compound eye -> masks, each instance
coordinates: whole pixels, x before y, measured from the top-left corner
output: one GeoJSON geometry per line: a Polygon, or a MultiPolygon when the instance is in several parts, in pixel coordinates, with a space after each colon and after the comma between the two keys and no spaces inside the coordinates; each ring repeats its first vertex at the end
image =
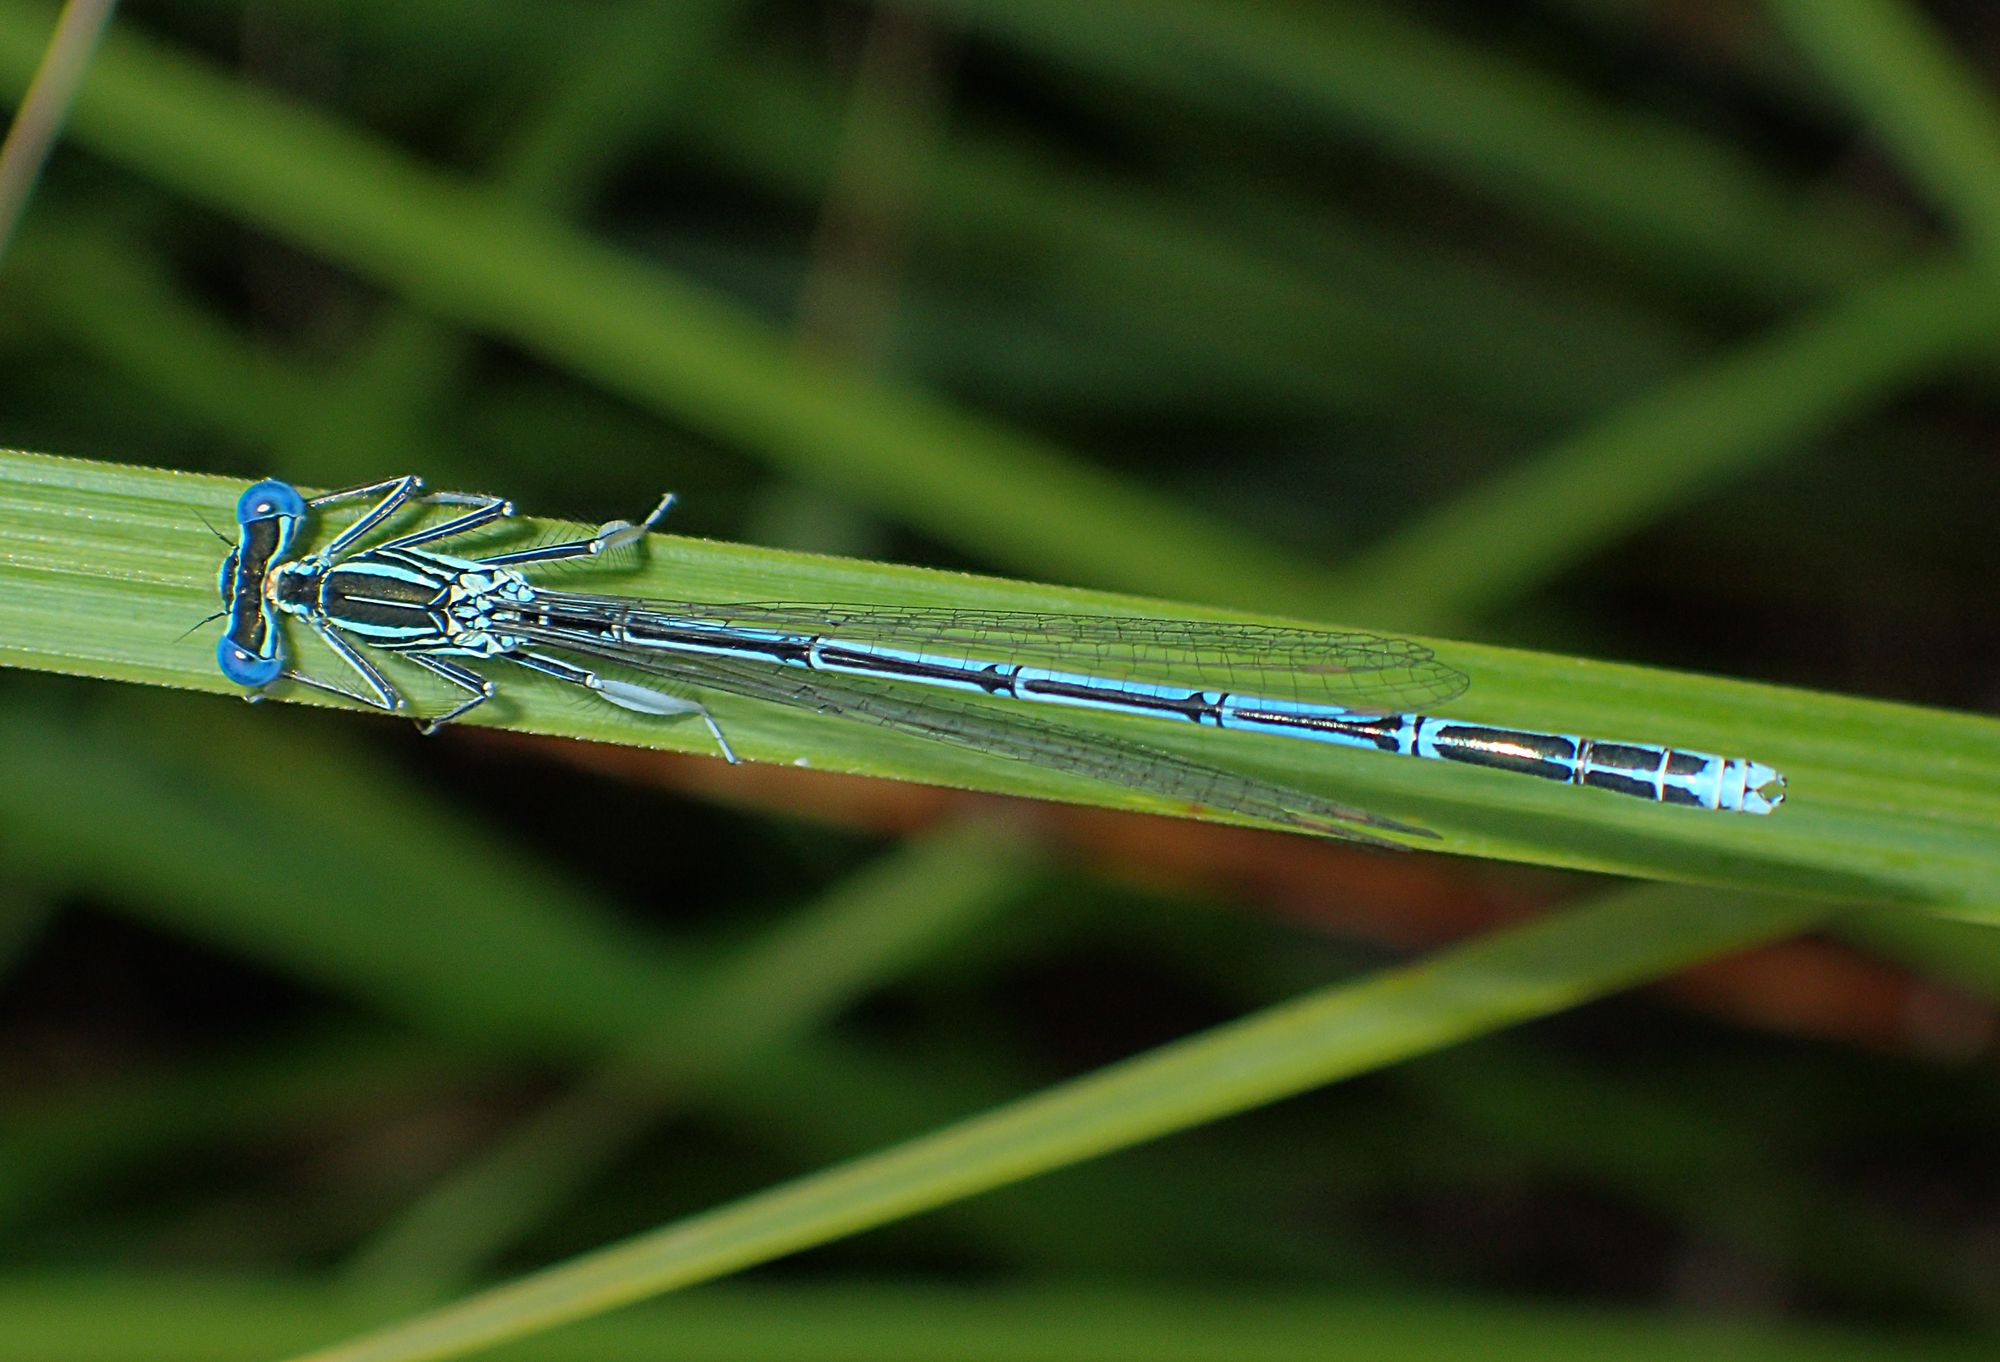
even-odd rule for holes
{"type": "Polygon", "coordinates": [[[227,680],[249,689],[260,689],[271,684],[281,676],[283,661],[275,657],[262,657],[243,648],[225,636],[218,644],[217,656],[219,667],[227,680]]]}
{"type": "Polygon", "coordinates": [[[302,496],[290,484],[274,479],[267,479],[252,485],[241,495],[236,509],[239,525],[277,517],[303,517],[306,509],[302,496]]]}

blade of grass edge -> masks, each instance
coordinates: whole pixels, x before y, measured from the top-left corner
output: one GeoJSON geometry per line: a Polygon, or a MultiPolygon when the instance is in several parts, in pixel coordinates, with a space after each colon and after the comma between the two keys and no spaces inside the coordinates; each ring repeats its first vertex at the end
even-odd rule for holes
{"type": "Polygon", "coordinates": [[[1145,1054],[966,1121],[591,1253],[350,1342],[301,1355],[294,1362],[413,1362],[457,1356],[783,1256],[985,1191],[1239,1112],[1589,1000],[1701,959],[1793,933],[1827,916],[1827,907],[1744,896],[1648,887],[1612,895],[1591,906],[1489,936],[1420,963],[1331,988],[1145,1054]]]}
{"type": "MultiPolygon", "coordinates": [[[[1441,657],[1477,678],[1476,689],[1452,711],[1468,719],[1750,755],[1774,762],[1793,779],[1792,801],[1767,819],[1675,809],[1451,763],[1399,761],[1315,744],[1204,734],[1081,714],[1063,719],[1250,770],[1436,829],[1447,851],[1657,878],[1912,906],[1973,918],[1999,915],[2000,722],[1971,716],[1459,643],[1437,643],[1441,657]]],[[[212,611],[219,548],[202,519],[226,524],[240,484],[224,479],[0,451],[0,664],[229,693],[213,662],[213,632],[187,629],[212,611]]],[[[1040,585],[652,535],[638,567],[594,566],[591,586],[632,595],[717,601],[793,599],[1187,618],[1195,608],[1040,585]]],[[[1208,815],[1115,787],[816,714],[722,697],[713,705],[735,747],[749,759],[1186,816],[1208,815]]],[[[637,746],[712,751],[704,732],[591,703],[571,688],[508,668],[500,700],[471,717],[487,725],[637,746]]],[[[332,666],[297,638],[308,670],[332,666]]]]}

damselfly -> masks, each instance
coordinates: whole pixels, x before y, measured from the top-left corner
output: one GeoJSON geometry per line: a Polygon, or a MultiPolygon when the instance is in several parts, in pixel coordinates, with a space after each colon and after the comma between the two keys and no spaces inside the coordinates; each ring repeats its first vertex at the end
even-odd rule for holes
{"type": "Polygon", "coordinates": [[[1059,722],[1056,706],[1481,765],[1679,806],[1767,814],[1783,801],[1784,777],[1765,763],[1661,747],[1460,722],[1415,712],[1454,699],[1469,681],[1418,643],[1367,634],[1184,620],[792,602],[702,603],[581,594],[530,583],[523,567],[595,556],[637,543],[672,507],[670,494],[641,522],[611,521],[586,538],[465,558],[432,547],[513,515],[506,499],[463,493],[429,493],[413,475],[307,499],[281,480],[255,483],[237,504],[238,538],[218,581],[228,625],[217,652],[223,674],[255,698],[280,678],[401,713],[410,701],[369,654],[395,652],[452,687],[458,703],[422,721],[428,731],[460,717],[494,695],[493,682],[456,658],[507,660],[639,713],[700,718],[730,761],[737,758],[699,694],[709,691],[816,711],[1301,830],[1368,841],[1425,830],[1154,746],[1059,722]],[[290,667],[280,621],[288,616],[313,631],[359,681],[351,688],[290,667]],[[319,549],[297,551],[309,516],[341,502],[374,502],[319,549]],[[363,546],[394,515],[417,502],[460,509],[444,521],[363,546]],[[660,683],[644,685],[603,671],[610,667],[660,683]]]}

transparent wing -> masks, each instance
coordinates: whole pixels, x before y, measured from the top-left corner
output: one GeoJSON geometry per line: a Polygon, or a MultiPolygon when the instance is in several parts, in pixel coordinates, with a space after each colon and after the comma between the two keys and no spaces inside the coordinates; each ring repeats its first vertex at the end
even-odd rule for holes
{"type": "Polygon", "coordinates": [[[626,620],[688,620],[897,645],[986,661],[1025,662],[1120,680],[1139,680],[1376,712],[1437,707],[1464,692],[1469,683],[1464,674],[1436,660],[1429,647],[1411,641],[1371,634],[1217,622],[1024,612],[790,602],[702,603],[543,593],[587,610],[626,620]]]}
{"type": "Polygon", "coordinates": [[[582,640],[563,632],[519,631],[541,644],[608,660],[630,669],[684,685],[870,723],[899,732],[1115,784],[1185,804],[1225,811],[1326,836],[1393,848],[1398,844],[1365,831],[1370,829],[1412,836],[1433,836],[1425,829],[1369,814],[1301,790],[1197,762],[1168,751],[929,692],[921,694],[864,679],[802,672],[734,660],[620,647],[582,640]]]}

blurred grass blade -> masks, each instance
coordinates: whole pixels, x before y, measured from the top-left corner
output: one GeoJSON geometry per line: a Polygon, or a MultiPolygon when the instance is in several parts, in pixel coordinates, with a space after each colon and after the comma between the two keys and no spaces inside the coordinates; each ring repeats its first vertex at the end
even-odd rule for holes
{"type": "Polygon", "coordinates": [[[69,892],[95,893],[179,937],[205,941],[347,996],[473,1051],[558,1057],[599,1052],[605,1036],[643,1027],[664,1012],[657,942],[619,921],[610,905],[466,816],[438,807],[425,789],[335,744],[309,744],[294,725],[259,723],[225,709],[190,716],[183,698],[162,709],[130,703],[81,707],[33,701],[16,686],[0,716],[0,809],[10,862],[69,892]],[[382,892],[382,884],[401,885],[424,904],[423,930],[413,931],[408,899],[382,892]]]}
{"type": "Polygon", "coordinates": [[[1039,868],[1029,846],[990,824],[949,826],[896,849],[812,904],[795,911],[728,961],[678,992],[668,1013],[575,1087],[533,1113],[423,1196],[362,1251],[347,1276],[372,1297],[405,1301],[438,1297],[469,1284],[480,1265],[514,1244],[523,1234],[715,1077],[824,1024],[839,1010],[918,964],[1023,890],[1039,868]]]}
{"type": "MultiPolygon", "coordinates": [[[[1070,575],[1187,598],[1323,608],[1405,629],[1460,619],[1792,439],[1822,428],[1960,347],[1966,327],[1983,327],[1979,295],[1921,270],[1862,289],[1846,306],[1644,401],[1557,448],[1553,455],[1393,539],[1327,594],[1305,569],[1157,503],[1127,500],[1124,485],[1059,459],[1060,468],[1041,459],[981,461],[993,430],[964,440],[963,418],[912,398],[913,406],[856,380],[824,387],[780,339],[712,301],[655,293],[643,319],[630,301],[666,280],[484,197],[468,196],[397,161],[393,177],[415,196],[394,204],[343,177],[347,168],[387,160],[388,154],[132,45],[111,44],[97,78],[112,91],[98,124],[79,114],[106,150],[411,290],[476,326],[497,308],[524,343],[587,344],[592,354],[551,354],[615,385],[642,367],[651,375],[633,393],[674,415],[723,398],[738,435],[769,448],[772,435],[835,481],[855,471],[870,485],[847,484],[869,501],[1040,575],[1070,575]],[[285,165],[273,175],[314,179],[285,194],[273,180],[219,169],[251,151],[285,165]],[[1465,597],[1428,614],[1405,608],[1436,581],[1461,584],[1465,597]],[[492,225],[493,261],[464,244],[467,221],[492,225]],[[799,419],[786,433],[750,435],[740,421],[753,406],[756,422],[799,419]],[[140,116],[173,91],[168,137],[140,116]],[[547,252],[587,265],[579,275],[549,274],[547,252]],[[804,392],[837,404],[811,414],[795,400],[804,392]],[[225,126],[224,110],[246,102],[257,110],[225,126]],[[347,213],[303,212],[327,201],[349,203],[347,213]],[[692,365],[673,357],[681,344],[701,351],[692,365]],[[523,277],[537,280],[532,296],[517,297],[523,277]],[[557,276],[577,287],[544,289],[557,276]],[[1877,326],[1872,345],[1854,341],[1877,326]]],[[[1151,248],[1154,267],[1205,280],[1216,251],[1106,209],[1106,226],[1151,248]]],[[[1328,331],[1292,301],[1301,290],[1237,269],[1240,296],[1266,298],[1267,325],[1295,335],[1328,331]]],[[[268,445],[267,423],[223,412],[227,426],[268,445]]],[[[1033,183],[1016,174],[981,202],[1013,199],[1033,183]]],[[[280,431],[296,432],[295,406],[277,401],[280,431]]],[[[966,177],[945,173],[944,189],[963,199],[966,177]]],[[[195,389],[216,392],[225,408],[231,385],[218,380],[195,389]]],[[[7,49],[6,3],[0,3],[0,65],[7,49]]],[[[408,435],[380,441],[388,449],[413,445],[408,435]]]]}
{"type": "MultiPolygon", "coordinates": [[[[2000,1002],[2000,940],[1983,924],[1881,911],[1845,915],[1838,925],[1838,932],[1858,944],[1985,999],[2000,1002]]],[[[1992,1038],[1978,1037],[1982,1044],[1992,1038]]]]}
{"type": "Polygon", "coordinates": [[[1333,599],[1354,618],[1411,629],[1454,628],[1510,600],[1594,552],[1916,382],[1989,349],[2000,320],[2000,290],[1982,272],[1957,261],[1940,260],[1877,279],[1773,334],[1640,398],[1604,420],[1440,508],[1358,557],[1342,572],[1333,599]]]}
{"type": "MultiPolygon", "coordinates": [[[[1188,735],[1150,724],[1144,740],[1235,764],[1437,830],[1452,851],[1662,878],[1921,907],[2000,919],[2000,721],[1468,644],[1440,644],[1442,658],[1474,677],[1474,691],[1452,709],[1466,717],[1539,729],[1656,741],[1770,760],[1792,778],[1792,799],[1774,817],[1754,818],[1668,808],[1455,764],[1410,761],[1244,735],[1188,735]]],[[[0,663],[227,693],[213,662],[213,633],[186,629],[213,611],[218,546],[204,522],[227,523],[240,485],[228,480],[15,453],[0,455],[0,663]]],[[[1190,608],[1024,583],[654,535],[638,568],[601,571],[593,584],[625,594],[727,601],[784,599],[1185,617],[1190,608]]],[[[812,713],[720,697],[714,707],[740,753],[759,760],[1156,812],[1195,813],[1116,788],[812,713]]],[[[711,751],[706,733],[578,700],[570,688],[529,675],[507,675],[503,700],[473,717],[515,729],[645,746],[711,751]]],[[[1131,721],[1065,715],[1075,725],[1131,734],[1131,721]]]]}
{"type": "Polygon", "coordinates": [[[37,888],[16,883],[0,885],[0,981],[4,981],[14,965],[31,947],[55,915],[55,904],[37,888]]]}
{"type": "Polygon", "coordinates": [[[1769,7],[1803,50],[1875,128],[1930,198],[1954,217],[1989,269],[2000,264],[2000,92],[1963,60],[1919,6],[1907,0],[1772,0],[1769,7]]]}
{"type": "Polygon", "coordinates": [[[0,262],[5,260],[10,244],[49,153],[58,138],[64,120],[101,34],[110,19],[116,0],[67,0],[50,38],[48,48],[0,142],[0,262]]]}
{"type": "MultiPolygon", "coordinates": [[[[1079,1287],[1011,1284],[948,1288],[896,1283],[784,1283],[719,1287],[606,1317],[514,1345],[501,1355],[508,1362],[853,1362],[935,1362],[941,1355],[978,1362],[1393,1362],[1403,1359],[1479,1358],[1482,1362],[1684,1362],[1699,1358],[1743,1362],[1979,1362],[1991,1353],[1988,1342],[1939,1332],[1892,1332],[1751,1319],[1705,1322],[1682,1313],[1495,1300],[1475,1295],[1309,1289],[1227,1290],[1199,1285],[1079,1287]]],[[[23,1274],[0,1280],[0,1362],[263,1362],[312,1338],[354,1326],[360,1312],[332,1292],[290,1280],[166,1281],[123,1274],[86,1282],[23,1274]]]]}
{"type": "MultiPolygon", "coordinates": [[[[108,35],[72,116],[76,141],[191,196],[257,223],[479,331],[509,338],[536,355],[727,440],[804,479],[844,490],[926,529],[1022,569],[1203,599],[1287,599],[1302,594],[1303,572],[1245,532],[1230,529],[1030,437],[1009,431],[928,397],[801,354],[790,336],[723,299],[486,192],[447,180],[306,110],[227,80],[164,48],[125,32],[108,35]]],[[[0,88],[19,88],[28,78],[44,25],[34,8],[19,0],[0,0],[0,88]]]]}
{"type": "MultiPolygon", "coordinates": [[[[1201,223],[1200,207],[1062,166],[1050,151],[971,128],[957,128],[930,170],[928,236],[934,247],[962,256],[971,271],[997,251],[1035,250],[1037,270],[1027,284],[1047,294],[1047,305],[1117,333],[1121,345],[1163,349],[1173,367],[1206,377],[1220,371],[1254,391],[1312,411],[1388,412],[1407,420],[1416,403],[1473,403],[1511,416],[1552,414],[1574,418],[1656,375],[1675,345],[1655,318],[1628,311],[1616,327],[1579,324],[1578,317],[1506,292],[1486,263],[1475,269],[1362,228],[1330,229],[1304,269],[1201,223]]],[[[830,108],[801,68],[741,63],[707,73],[698,107],[668,135],[687,137],[702,152],[806,202],[824,193],[832,157],[830,108]]]]}
{"type": "Polygon", "coordinates": [[[1300,117],[1364,143],[1384,142],[1413,162],[1435,165],[1558,229],[1690,286],[1719,284],[1744,297],[1769,302],[1807,297],[1889,260],[1891,236],[1850,206],[1813,204],[1728,148],[1663,120],[1586,95],[1551,76],[1410,17],[1399,4],[1327,0],[1309,7],[1255,0],[1105,0],[1083,8],[1064,0],[909,0],[997,33],[1027,49],[1114,79],[1137,83],[1243,121],[1296,133],[1300,117]]]}
{"type": "Polygon", "coordinates": [[[369,1104],[415,1108],[444,1094],[473,1091],[497,1081],[499,1065],[483,1066],[434,1046],[413,1045],[405,1032],[389,1035],[285,1036],[257,1041],[253,1052],[200,1062],[180,1061],[51,1100],[10,1101],[0,1124],[0,1226],[14,1228],[23,1218],[88,1188],[116,1184],[142,1170],[230,1145],[241,1146],[331,1124],[369,1104]]]}
{"type": "MultiPolygon", "coordinates": [[[[0,826],[7,875],[107,903],[147,927],[195,941],[431,1038],[458,1083],[485,1083],[497,1063],[593,1065],[655,1027],[702,974],[670,940],[626,928],[613,908],[466,817],[441,811],[395,767],[338,742],[311,743],[295,721],[179,696],[90,708],[27,701],[16,684],[0,717],[0,826]],[[284,846],[284,880],[273,880],[271,848],[284,846]],[[402,896],[383,896],[375,875],[401,886],[402,896]]],[[[701,1035],[688,1035],[663,1064],[711,1073],[700,1105],[742,1136],[806,1165],[846,1156],[1001,1101],[1021,1084],[922,1064],[822,1036],[795,1036],[788,1048],[737,1069],[704,1066],[701,1035]]],[[[1189,1235],[1206,1235],[1225,1260],[1296,1268],[1302,1256],[1280,1233],[1160,1200],[1162,1187],[1192,1185],[1189,1173],[1151,1159],[1144,1169],[1099,1165],[1066,1184],[960,1208],[942,1234],[1007,1262],[1185,1267],[1189,1235]],[[1081,1251],[1064,1252],[1078,1204],[1105,1215],[1081,1251]]],[[[182,1067],[171,1076],[37,1119],[27,1112],[0,1137],[11,1177],[0,1177],[0,1213],[185,1147],[208,1148],[243,1136],[292,1086],[281,1076],[266,1084],[236,1067],[212,1076],[182,1067]],[[214,1099],[215,1083],[233,1086],[230,1100],[214,1099]],[[67,1141],[78,1124],[94,1133],[67,1141]]],[[[339,1082],[294,1047],[292,1061],[339,1082]]]]}
{"type": "Polygon", "coordinates": [[[1825,907],[1735,895],[1652,888],[1629,891],[1352,984],[1343,984],[1173,1044],[958,1124],[584,1256],[354,1341],[303,1355],[296,1362],[406,1362],[453,1357],[716,1277],[1064,1166],[1245,1110],[1584,1002],[1707,957],[1792,933],[1824,917],[1825,907]]]}
{"type": "MultiPolygon", "coordinates": [[[[547,92],[514,141],[498,158],[493,180],[496,194],[564,217],[575,211],[637,135],[634,113],[650,106],[684,107],[694,69],[713,60],[732,24],[740,18],[746,0],[697,0],[670,9],[643,5],[583,17],[581,34],[550,64],[547,92]]],[[[281,423],[261,431],[252,442],[275,450],[274,464],[301,478],[345,462],[356,448],[392,451],[424,444],[425,418],[445,406],[456,383],[466,376],[478,352],[472,336],[412,307],[402,305],[377,322],[369,341],[355,348],[329,377],[309,382],[312,400],[290,407],[281,423]]],[[[92,292],[90,284],[73,276],[68,292],[92,292]]],[[[108,245],[105,252],[116,260],[139,254],[108,245]]],[[[446,476],[449,464],[432,460],[433,476],[446,476]]]]}

